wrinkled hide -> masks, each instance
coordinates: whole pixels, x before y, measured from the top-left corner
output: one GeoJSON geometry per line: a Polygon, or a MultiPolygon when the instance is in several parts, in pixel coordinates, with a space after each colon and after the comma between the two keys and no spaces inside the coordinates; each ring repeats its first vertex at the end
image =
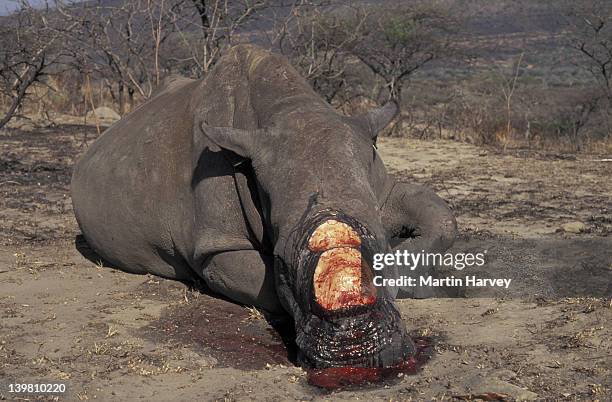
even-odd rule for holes
{"type": "MultiPolygon", "coordinates": [[[[76,217],[88,244],[103,258],[126,271],[186,280],[202,278],[211,289],[240,303],[250,304],[269,311],[289,313],[294,319],[303,363],[315,367],[388,367],[413,354],[413,347],[394,303],[398,290],[373,287],[372,254],[392,250],[392,246],[415,251],[441,251],[449,247],[455,236],[455,221],[445,203],[426,188],[393,182],[372,144],[378,133],[395,115],[397,108],[392,103],[362,116],[344,117],[323,101],[283,58],[253,46],[239,46],[231,49],[202,81],[172,77],[152,99],[110,128],[93,144],[75,167],[71,189],[76,217]]],[[[427,296],[426,290],[401,289],[400,296],[427,296]]],[[[397,267],[387,267],[382,274],[390,278],[410,272],[398,272],[397,267]]]]}

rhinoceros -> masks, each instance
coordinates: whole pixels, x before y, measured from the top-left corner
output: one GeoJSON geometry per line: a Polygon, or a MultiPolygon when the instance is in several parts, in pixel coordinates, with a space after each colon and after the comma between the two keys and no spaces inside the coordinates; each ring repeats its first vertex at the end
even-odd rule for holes
{"type": "Polygon", "coordinates": [[[362,367],[367,368],[394,367],[415,352],[396,305],[395,298],[416,296],[412,288],[378,287],[371,284],[374,274],[389,278],[412,274],[395,265],[373,272],[372,255],[403,249],[434,252],[448,249],[455,238],[455,218],[443,200],[428,188],[394,181],[387,173],[375,146],[377,135],[395,116],[398,108],[392,101],[363,115],[346,117],[327,104],[283,57],[252,45],[240,45],[229,50],[203,79],[171,78],[151,99],[112,126],[91,145],[75,167],[72,182],[72,197],[76,219],[89,246],[107,262],[126,271],[188,281],[203,280],[209,289],[236,302],[276,313],[287,313],[293,318],[301,364],[314,368],[362,367]]]}

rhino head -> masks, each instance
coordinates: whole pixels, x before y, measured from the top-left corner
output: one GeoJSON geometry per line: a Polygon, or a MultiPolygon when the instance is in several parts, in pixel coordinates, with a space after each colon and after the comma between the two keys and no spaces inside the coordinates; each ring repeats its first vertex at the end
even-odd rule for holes
{"type": "MultiPolygon", "coordinates": [[[[294,318],[301,361],[304,365],[319,369],[342,367],[387,367],[399,364],[415,352],[394,302],[397,290],[373,286],[372,258],[374,254],[390,251],[389,241],[381,217],[381,188],[388,177],[375,148],[376,135],[396,116],[397,107],[393,102],[362,116],[352,117],[341,116],[328,106],[314,110],[297,108],[264,129],[248,130],[203,125],[202,130],[213,143],[251,161],[264,221],[273,244],[276,292],[284,309],[294,318]]],[[[397,269],[389,268],[376,273],[385,277],[397,277],[397,269]]]]}

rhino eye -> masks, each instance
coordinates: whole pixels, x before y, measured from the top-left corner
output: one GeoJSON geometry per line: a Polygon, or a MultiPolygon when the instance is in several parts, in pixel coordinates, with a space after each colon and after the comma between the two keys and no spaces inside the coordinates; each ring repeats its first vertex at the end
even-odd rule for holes
{"type": "Polygon", "coordinates": [[[392,237],[404,239],[411,238],[419,237],[420,236],[420,232],[418,227],[403,225],[402,225],[393,233],[392,237]]]}

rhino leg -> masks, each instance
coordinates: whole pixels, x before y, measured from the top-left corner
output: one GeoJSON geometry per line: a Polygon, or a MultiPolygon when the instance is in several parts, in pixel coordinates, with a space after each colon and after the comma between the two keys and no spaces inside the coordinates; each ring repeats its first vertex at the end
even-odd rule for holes
{"type": "Polygon", "coordinates": [[[280,304],[276,292],[272,257],[262,254],[255,250],[239,250],[219,253],[210,257],[205,261],[202,276],[210,289],[232,300],[246,305],[250,305],[274,313],[283,313],[284,311],[280,304]]]}
{"type": "MultiPolygon", "coordinates": [[[[383,221],[393,252],[406,250],[411,253],[442,253],[452,246],[457,233],[456,221],[452,212],[444,200],[439,197],[429,188],[424,186],[402,183],[397,183],[393,189],[382,209],[383,221]]],[[[420,298],[432,297],[438,295],[434,289],[421,287],[403,287],[399,289],[398,298],[407,298],[411,297],[420,298]]],[[[398,269],[400,274],[417,278],[422,275],[428,275],[431,267],[421,266],[412,271],[399,265],[398,269]]]]}

